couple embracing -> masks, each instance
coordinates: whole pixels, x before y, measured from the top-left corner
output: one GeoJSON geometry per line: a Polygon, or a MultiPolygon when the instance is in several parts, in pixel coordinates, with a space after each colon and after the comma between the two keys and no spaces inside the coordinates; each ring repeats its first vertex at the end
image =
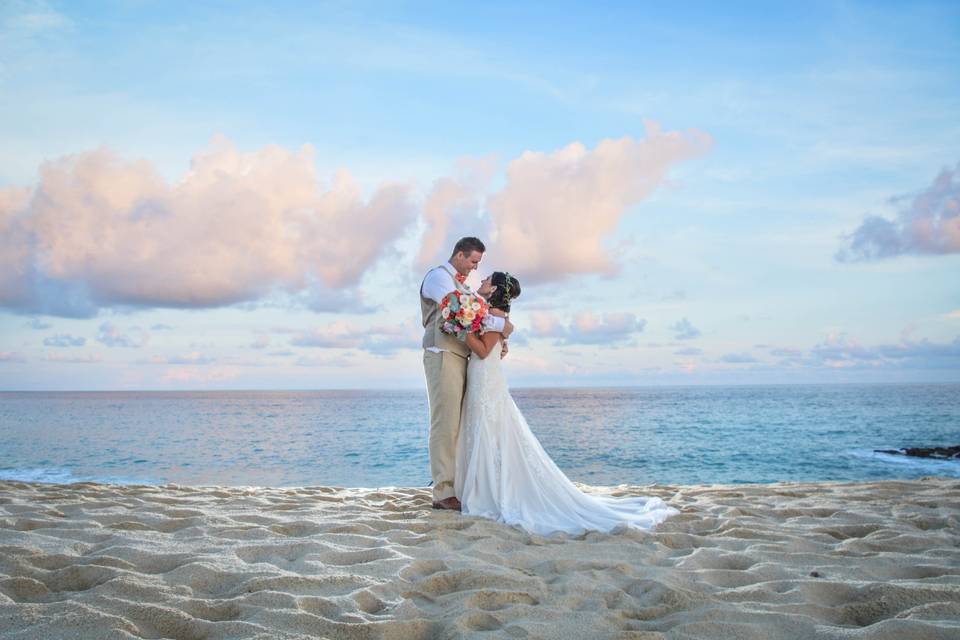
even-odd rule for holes
{"type": "Polygon", "coordinates": [[[576,534],[590,530],[608,531],[625,526],[648,529],[677,512],[657,497],[616,498],[583,493],[572,483],[545,452],[510,395],[500,364],[513,328],[508,317],[512,301],[520,295],[520,282],[508,273],[496,272],[486,278],[475,293],[465,283],[466,277],[478,267],[486,248],[478,238],[466,237],[457,242],[448,262],[427,272],[420,289],[424,337],[424,365],[430,409],[430,431],[429,446],[434,508],[453,510],[522,527],[529,532],[544,535],[560,532],[576,534]],[[450,333],[448,302],[458,297],[478,311],[471,328],[460,336],[450,333]]]}

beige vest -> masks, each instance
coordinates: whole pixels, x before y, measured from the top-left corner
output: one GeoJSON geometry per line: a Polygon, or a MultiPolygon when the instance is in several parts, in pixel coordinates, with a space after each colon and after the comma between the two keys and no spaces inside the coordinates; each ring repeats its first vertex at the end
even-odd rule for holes
{"type": "MultiPolygon", "coordinates": [[[[466,358],[471,351],[467,345],[455,337],[442,332],[440,328],[440,321],[439,305],[431,299],[424,297],[422,291],[423,282],[421,285],[420,293],[421,301],[422,320],[425,331],[422,345],[424,349],[433,348],[449,351],[466,358]]],[[[455,291],[468,291],[450,274],[450,276],[455,291]]],[[[442,267],[438,267],[444,270],[449,276],[449,271],[442,267]]]]}

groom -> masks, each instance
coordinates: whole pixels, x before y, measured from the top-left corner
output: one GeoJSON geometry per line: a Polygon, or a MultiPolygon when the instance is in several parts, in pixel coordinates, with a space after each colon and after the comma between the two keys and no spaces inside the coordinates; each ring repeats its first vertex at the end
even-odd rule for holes
{"type": "MultiPolygon", "coordinates": [[[[485,251],[485,245],[476,237],[464,237],[457,242],[448,262],[432,269],[426,274],[420,289],[422,318],[425,331],[423,340],[425,373],[427,384],[430,413],[429,453],[433,486],[433,508],[460,511],[461,505],[454,492],[456,449],[460,428],[461,407],[466,383],[467,359],[470,354],[469,348],[454,336],[443,333],[438,326],[439,304],[452,291],[471,292],[464,282],[471,271],[476,269],[485,251]]],[[[514,328],[508,320],[488,314],[483,321],[485,326],[508,337],[514,328]]]]}

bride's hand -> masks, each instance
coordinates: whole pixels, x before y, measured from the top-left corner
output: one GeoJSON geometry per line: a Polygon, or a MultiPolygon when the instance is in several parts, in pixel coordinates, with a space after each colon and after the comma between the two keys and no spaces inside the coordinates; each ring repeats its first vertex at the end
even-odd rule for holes
{"type": "Polygon", "coordinates": [[[502,360],[507,355],[509,351],[508,342],[505,338],[501,343],[501,351],[500,356],[502,360]]]}
{"type": "Polygon", "coordinates": [[[494,308],[490,308],[489,313],[494,316],[501,317],[506,317],[506,313],[501,309],[494,308]]]}

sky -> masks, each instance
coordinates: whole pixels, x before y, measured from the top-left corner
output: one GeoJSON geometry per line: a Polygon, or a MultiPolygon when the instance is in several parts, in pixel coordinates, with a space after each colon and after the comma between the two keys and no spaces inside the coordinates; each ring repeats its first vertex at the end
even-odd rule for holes
{"type": "Polygon", "coordinates": [[[423,388],[419,285],[426,270],[446,260],[457,237],[479,235],[489,248],[472,283],[495,270],[510,271],[522,284],[510,317],[517,327],[505,365],[512,386],[553,386],[960,382],[960,6],[955,2],[664,3],[236,2],[173,3],[136,0],[49,2],[5,0],[0,9],[0,390],[423,388]]]}

